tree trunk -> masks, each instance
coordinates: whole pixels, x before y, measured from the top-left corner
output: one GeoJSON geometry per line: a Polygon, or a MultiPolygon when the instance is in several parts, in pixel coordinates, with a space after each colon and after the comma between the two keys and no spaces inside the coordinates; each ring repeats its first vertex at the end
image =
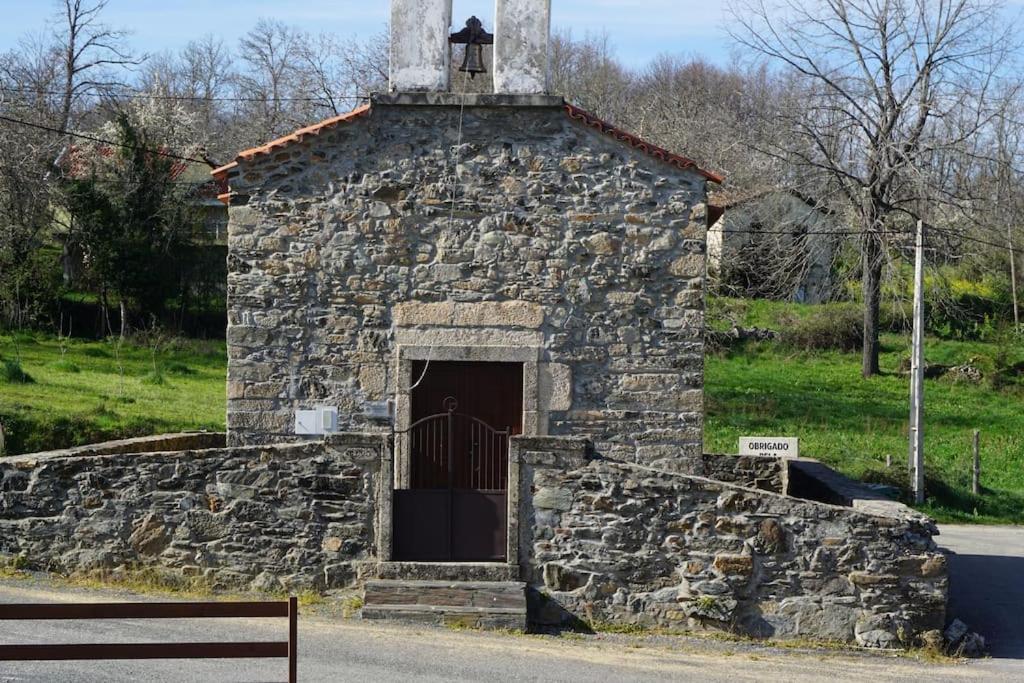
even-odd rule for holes
{"type": "Polygon", "coordinates": [[[112,327],[110,321],[109,310],[109,306],[106,289],[102,289],[101,297],[102,325],[105,329],[103,331],[103,335],[108,337],[112,336],[112,327]]]}
{"type": "Polygon", "coordinates": [[[125,301],[122,297],[119,301],[120,311],[120,340],[123,342],[126,336],[127,330],[127,313],[125,301]]]}
{"type": "Polygon", "coordinates": [[[862,374],[865,379],[879,373],[879,323],[883,253],[880,234],[877,229],[877,221],[875,210],[869,210],[865,220],[865,229],[862,248],[862,286],[864,305],[863,330],[862,374]]]}

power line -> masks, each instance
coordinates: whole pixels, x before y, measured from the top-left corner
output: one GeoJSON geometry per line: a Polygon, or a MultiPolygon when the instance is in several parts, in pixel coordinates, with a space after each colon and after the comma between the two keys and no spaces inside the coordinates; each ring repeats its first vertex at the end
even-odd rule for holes
{"type": "MultiPolygon", "coordinates": [[[[722,229],[723,235],[739,234],[782,235],[786,235],[798,238],[807,235],[824,235],[857,237],[867,234],[859,231],[812,231],[790,230],[748,230],[722,229]]],[[[890,230],[886,231],[877,231],[869,233],[873,235],[907,235],[912,233],[912,231],[904,230],[890,230]]]]}
{"type": "Polygon", "coordinates": [[[177,160],[203,164],[209,164],[206,160],[174,154],[166,151],[143,147],[129,145],[85,134],[74,132],[0,115],[0,121],[32,128],[60,135],[83,139],[112,146],[141,151],[177,160]]]}
{"type": "Polygon", "coordinates": [[[1004,243],[1001,244],[966,235],[952,230],[940,228],[935,226],[928,226],[928,228],[953,237],[997,248],[1019,254],[1024,253],[1024,249],[1016,248],[1004,243]]]}
{"type": "MultiPolygon", "coordinates": [[[[32,128],[55,134],[77,138],[117,147],[147,152],[156,155],[177,160],[203,164],[208,164],[208,160],[184,156],[161,150],[125,144],[86,134],[74,132],[0,115],[0,121],[32,128]]],[[[857,231],[839,231],[761,230],[727,230],[723,228],[723,235],[731,234],[789,235],[797,239],[803,236],[818,235],[848,237],[859,237],[869,234],[857,231]]],[[[1024,250],[1004,244],[1000,244],[935,226],[929,225],[928,228],[952,237],[1018,253],[1024,253],[1024,250]]],[[[873,235],[908,235],[912,231],[904,230],[880,231],[869,233],[873,235]]]]}
{"type": "MultiPolygon", "coordinates": [[[[783,235],[798,238],[808,235],[821,235],[843,237],[861,237],[868,233],[857,231],[809,231],[805,232],[797,230],[730,230],[722,230],[724,236],[735,234],[766,235],[783,235]]],[[[927,225],[927,230],[933,230],[950,237],[989,246],[1003,250],[1011,251],[1018,254],[1024,254],[1024,249],[1012,247],[1004,243],[998,243],[975,237],[953,230],[927,225]]],[[[890,230],[870,233],[874,235],[894,235],[907,236],[913,234],[913,230],[890,230]]]]}
{"type": "MultiPolygon", "coordinates": [[[[107,97],[130,99],[143,99],[165,101],[251,102],[255,103],[278,102],[307,102],[326,103],[332,100],[358,101],[367,99],[369,95],[325,95],[313,97],[214,97],[187,95],[159,95],[134,91],[127,93],[108,94],[99,92],[87,91],[87,92],[72,93],[73,97],[81,96],[98,98],[107,97]]],[[[65,97],[70,93],[66,92],[4,87],[0,85],[0,92],[27,95],[65,97]]]]}

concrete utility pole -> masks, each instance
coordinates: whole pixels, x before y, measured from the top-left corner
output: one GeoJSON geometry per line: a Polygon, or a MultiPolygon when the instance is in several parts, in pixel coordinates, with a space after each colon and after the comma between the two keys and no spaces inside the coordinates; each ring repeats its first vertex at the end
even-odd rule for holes
{"type": "Polygon", "coordinates": [[[911,478],[911,484],[916,504],[924,503],[924,462],[923,457],[924,355],[923,350],[924,320],[923,273],[924,230],[923,221],[919,220],[917,226],[914,283],[913,323],[910,387],[909,461],[911,478]]]}
{"type": "Polygon", "coordinates": [[[1007,226],[1007,235],[1010,265],[1011,285],[1012,300],[1015,332],[1020,332],[1020,324],[1018,303],[1015,252],[1013,245],[1011,226],[1008,221],[1007,226]]]}
{"type": "Polygon", "coordinates": [[[976,496],[980,495],[980,430],[975,429],[973,433],[973,456],[972,479],[972,493],[976,496]]]}

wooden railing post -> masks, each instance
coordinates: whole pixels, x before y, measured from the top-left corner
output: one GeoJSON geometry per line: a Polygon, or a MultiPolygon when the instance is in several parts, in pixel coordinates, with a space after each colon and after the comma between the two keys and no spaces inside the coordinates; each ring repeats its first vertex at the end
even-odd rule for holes
{"type": "Polygon", "coordinates": [[[289,629],[288,640],[288,679],[289,683],[297,683],[297,629],[298,607],[297,597],[289,597],[288,608],[289,629]]]}

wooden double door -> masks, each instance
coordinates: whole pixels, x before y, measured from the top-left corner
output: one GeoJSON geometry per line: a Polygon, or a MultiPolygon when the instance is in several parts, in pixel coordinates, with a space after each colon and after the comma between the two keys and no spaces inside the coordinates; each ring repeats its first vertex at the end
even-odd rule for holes
{"type": "Polygon", "coordinates": [[[399,435],[398,443],[408,460],[409,488],[394,491],[393,557],[400,561],[505,561],[507,544],[508,438],[522,432],[522,363],[413,362],[410,428],[399,435]]]}

